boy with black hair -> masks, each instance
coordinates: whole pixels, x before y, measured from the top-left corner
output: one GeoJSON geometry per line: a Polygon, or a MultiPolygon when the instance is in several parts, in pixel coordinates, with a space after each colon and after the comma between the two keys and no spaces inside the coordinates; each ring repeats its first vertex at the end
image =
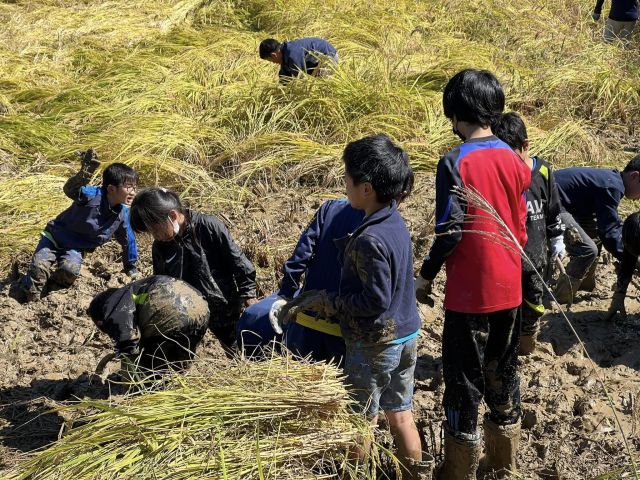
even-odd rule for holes
{"type": "Polygon", "coordinates": [[[438,468],[438,479],[475,479],[480,455],[481,436],[477,429],[479,405],[484,396],[488,409],[484,424],[486,467],[499,475],[515,470],[521,412],[517,360],[520,326],[519,306],[522,302],[521,277],[522,273],[521,258],[515,245],[512,249],[493,238],[502,235],[498,223],[477,205],[462,203],[456,193],[455,187],[474,189],[489,203],[522,246],[526,244],[526,208],[524,194],[530,183],[530,171],[508,145],[494,136],[491,127],[499,118],[504,108],[505,98],[500,82],[491,72],[468,69],[455,74],[445,87],[443,98],[444,114],[451,120],[454,131],[464,142],[439,160],[436,176],[436,237],[416,279],[416,297],[422,301],[430,295],[434,279],[445,262],[447,275],[444,304],[445,312],[442,355],[445,389],[443,403],[446,414],[443,463],[438,468]]]}
{"type": "Polygon", "coordinates": [[[638,264],[638,258],[640,255],[640,212],[635,212],[628,217],[624,222],[622,229],[622,239],[624,248],[620,266],[618,272],[616,285],[611,304],[606,316],[608,320],[612,320],[619,312],[623,317],[626,316],[625,299],[628,287],[632,279],[638,264]]]}
{"type": "Polygon", "coordinates": [[[396,199],[403,192],[410,168],[407,155],[384,134],[361,139],[348,144],[344,152],[345,178],[348,199],[353,208],[364,210],[365,218],[352,234],[336,242],[344,253],[340,285],[337,293],[315,290],[304,292],[282,308],[280,318],[282,323],[288,323],[300,311],[309,309],[320,313],[325,318],[338,318],[346,345],[345,372],[355,398],[372,423],[376,424],[380,408],[384,411],[397,447],[399,457],[410,472],[410,478],[417,478],[422,468],[420,440],[411,411],[418,336],[420,321],[413,293],[413,259],[410,235],[397,209],[396,199]]]}
{"type": "Polygon", "coordinates": [[[603,247],[615,258],[621,262],[624,249],[622,238],[622,222],[617,211],[619,204],[623,197],[635,200],[640,199],[640,154],[628,162],[622,172],[612,169],[585,167],[574,167],[556,171],[555,176],[563,209],[561,219],[565,227],[565,242],[570,260],[565,269],[566,273],[559,276],[554,295],[559,303],[572,304],[578,291],[593,291],[596,285],[595,276],[598,255],[603,247]]]}
{"type": "Polygon", "coordinates": [[[95,296],[90,305],[87,312],[98,328],[110,336],[115,343],[116,354],[136,362],[143,370],[152,371],[162,370],[168,367],[183,369],[193,357],[197,346],[205,335],[209,319],[209,309],[206,301],[198,291],[185,282],[168,276],[156,275],[133,282],[121,288],[111,288],[95,296]]]}
{"type": "Polygon", "coordinates": [[[539,157],[529,155],[529,142],[526,127],[520,116],[513,111],[502,115],[493,127],[494,134],[512,148],[531,170],[531,184],[526,193],[527,219],[526,227],[528,240],[523,250],[530,261],[523,260],[522,284],[523,296],[519,354],[528,355],[534,352],[539,320],[545,312],[543,303],[544,287],[543,282],[538,273],[543,276],[547,263],[547,253],[549,244],[551,260],[565,256],[564,229],[560,219],[561,205],[551,166],[539,157]]]}
{"type": "Polygon", "coordinates": [[[63,188],[65,194],[73,201],[72,205],[47,224],[35,252],[28,272],[22,280],[21,287],[27,301],[38,299],[41,295],[46,284],[50,280],[63,287],[71,286],[79,275],[84,254],[107,242],[113,235],[122,247],[122,259],[125,273],[131,277],[136,277],[137,247],[135,237],[129,225],[129,207],[135,195],[138,175],[133,169],[123,163],[112,163],[103,172],[102,187],[87,185],[100,163],[94,151],[91,149],[81,153],[81,170],[67,181],[63,188]]]}
{"type": "Polygon", "coordinates": [[[282,79],[286,78],[297,77],[301,72],[312,75],[319,76],[323,76],[327,73],[318,68],[323,57],[334,63],[338,63],[338,53],[334,46],[326,40],[318,37],[308,37],[300,39],[281,43],[277,40],[271,38],[263,40],[260,44],[259,49],[260,58],[280,65],[279,75],[282,79]]]}

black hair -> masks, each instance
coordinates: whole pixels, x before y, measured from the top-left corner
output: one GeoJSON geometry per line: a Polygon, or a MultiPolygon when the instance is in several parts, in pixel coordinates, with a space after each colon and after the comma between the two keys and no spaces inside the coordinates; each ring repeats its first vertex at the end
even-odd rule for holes
{"type": "Polygon", "coordinates": [[[634,256],[640,256],[640,212],[635,212],[627,217],[624,222],[622,230],[622,238],[625,250],[634,256]]]}
{"type": "Polygon", "coordinates": [[[413,175],[406,152],[392,142],[387,135],[377,135],[363,138],[348,144],[345,149],[343,156],[346,171],[356,185],[366,182],[370,182],[376,194],[377,201],[383,203],[400,198],[404,191],[413,189],[413,175]]]}
{"type": "Polygon", "coordinates": [[[517,112],[509,112],[501,115],[498,119],[492,126],[492,130],[495,136],[502,140],[514,150],[522,150],[524,144],[528,137],[526,127],[523,120],[517,112]]]}
{"type": "Polygon", "coordinates": [[[624,168],[623,172],[638,171],[640,171],[640,155],[637,155],[629,161],[625,168],[624,168]]]}
{"type": "Polygon", "coordinates": [[[281,49],[282,45],[277,39],[269,38],[262,41],[259,46],[259,54],[261,59],[266,59],[270,57],[272,53],[277,52],[281,49]]]}
{"type": "Polygon", "coordinates": [[[403,183],[402,189],[396,200],[401,201],[405,199],[410,196],[413,190],[415,180],[415,176],[412,168],[407,162],[405,174],[405,179],[403,183]]]}
{"type": "Polygon", "coordinates": [[[144,190],[137,194],[132,203],[130,211],[130,224],[135,233],[143,233],[148,232],[150,226],[158,225],[167,221],[170,210],[177,210],[186,215],[186,209],[182,204],[177,193],[163,188],[153,187],[144,190]]]}
{"type": "Polygon", "coordinates": [[[498,79],[490,72],[485,70],[465,69],[453,76],[445,87],[443,97],[443,105],[445,116],[450,119],[454,118],[458,121],[463,121],[484,127],[489,127],[497,120],[504,109],[505,103],[505,96],[498,79]]]}
{"type": "Polygon", "coordinates": [[[92,300],[87,310],[87,313],[95,324],[103,331],[103,325],[105,317],[105,305],[107,301],[118,289],[116,288],[110,288],[95,296],[92,300]]]}
{"type": "Polygon", "coordinates": [[[110,185],[117,187],[128,184],[137,185],[139,177],[138,173],[132,168],[122,163],[112,163],[104,170],[103,175],[102,187],[105,189],[110,185]]]}

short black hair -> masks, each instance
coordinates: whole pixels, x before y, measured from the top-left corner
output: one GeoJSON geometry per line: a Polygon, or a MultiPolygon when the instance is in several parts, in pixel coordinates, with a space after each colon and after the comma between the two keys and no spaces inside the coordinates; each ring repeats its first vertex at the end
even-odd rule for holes
{"type": "Polygon", "coordinates": [[[640,155],[637,155],[629,161],[625,168],[624,168],[623,172],[638,171],[640,171],[640,155]]]}
{"type": "Polygon", "coordinates": [[[622,238],[625,250],[629,252],[632,255],[637,257],[640,256],[640,212],[635,212],[627,217],[623,223],[622,234],[622,238]]]}
{"type": "Polygon", "coordinates": [[[186,210],[182,204],[177,193],[163,188],[153,187],[144,190],[137,194],[132,203],[130,210],[130,224],[135,233],[144,233],[148,231],[150,226],[160,225],[168,220],[168,215],[171,210],[177,210],[184,214],[186,210]]]}
{"type": "Polygon", "coordinates": [[[345,149],[343,156],[346,171],[356,185],[366,182],[370,182],[376,194],[377,200],[382,203],[397,199],[401,196],[406,189],[412,190],[413,184],[413,173],[409,164],[408,156],[404,150],[393,143],[389,136],[379,135],[366,137],[348,144],[345,149]]]}
{"type": "Polygon", "coordinates": [[[87,314],[89,315],[92,320],[100,330],[105,331],[103,327],[105,316],[105,305],[107,301],[118,289],[116,288],[110,288],[96,295],[92,300],[87,310],[87,314]]]}
{"type": "Polygon", "coordinates": [[[259,54],[261,59],[266,59],[270,57],[272,53],[276,52],[280,50],[282,45],[277,39],[269,38],[262,41],[259,46],[259,54]]]}
{"type": "Polygon", "coordinates": [[[521,150],[525,142],[528,138],[526,127],[520,115],[515,112],[509,112],[501,115],[498,119],[492,126],[492,130],[495,136],[497,137],[515,150],[521,150]]]}
{"type": "Polygon", "coordinates": [[[443,97],[443,105],[445,116],[450,119],[454,118],[458,121],[463,121],[484,127],[489,127],[497,120],[504,109],[505,103],[505,97],[500,82],[491,72],[485,70],[465,69],[453,76],[445,87],[443,97]]]}
{"type": "Polygon", "coordinates": [[[138,173],[132,168],[122,163],[113,163],[104,170],[102,185],[105,189],[110,185],[117,187],[128,184],[137,185],[139,178],[138,173]]]}

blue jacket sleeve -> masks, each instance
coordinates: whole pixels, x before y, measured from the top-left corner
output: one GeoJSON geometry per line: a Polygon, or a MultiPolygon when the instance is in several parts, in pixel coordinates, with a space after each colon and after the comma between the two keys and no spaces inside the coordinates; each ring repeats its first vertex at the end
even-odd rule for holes
{"type": "Polygon", "coordinates": [[[114,236],[118,242],[122,247],[122,257],[124,270],[127,271],[135,267],[138,258],[137,245],[135,235],[130,225],[129,214],[129,208],[122,204],[123,221],[116,231],[114,236]]]}
{"type": "Polygon", "coordinates": [[[320,236],[324,222],[325,214],[330,202],[326,202],[316,212],[312,220],[307,228],[301,235],[293,253],[283,266],[283,277],[278,295],[288,298],[292,298],[301,285],[301,277],[306,271],[314,255],[317,242],[320,236]]]}
{"type": "Polygon", "coordinates": [[[617,209],[621,199],[621,194],[613,190],[607,190],[596,202],[596,215],[598,234],[606,250],[612,254],[616,259],[621,260],[623,255],[624,248],[622,240],[622,222],[618,214],[617,209]]]}
{"type": "Polygon", "coordinates": [[[547,182],[549,194],[549,200],[546,215],[547,238],[553,238],[562,235],[564,231],[564,227],[560,219],[561,203],[558,189],[553,172],[550,166],[548,168],[548,180],[547,182]]]}
{"type": "Polygon", "coordinates": [[[391,270],[389,257],[384,246],[375,239],[365,233],[352,240],[356,243],[348,252],[349,259],[356,271],[361,284],[361,289],[357,292],[342,294],[336,297],[335,304],[338,317],[343,316],[352,318],[363,317],[376,317],[388,310],[392,300],[391,270]]]}
{"type": "Polygon", "coordinates": [[[455,186],[462,187],[462,182],[455,163],[457,159],[449,154],[441,159],[438,164],[436,176],[436,212],[435,239],[425,260],[420,271],[422,277],[429,280],[433,280],[440,270],[446,259],[453,251],[462,238],[462,231],[465,213],[453,189],[455,186]]]}

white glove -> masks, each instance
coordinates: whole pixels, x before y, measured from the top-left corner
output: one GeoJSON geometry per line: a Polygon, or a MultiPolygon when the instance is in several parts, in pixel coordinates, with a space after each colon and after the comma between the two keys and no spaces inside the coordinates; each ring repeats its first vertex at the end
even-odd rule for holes
{"type": "Polygon", "coordinates": [[[558,235],[558,236],[551,238],[550,241],[551,258],[553,259],[558,258],[562,259],[566,255],[566,251],[564,241],[564,235],[558,235]]]}
{"type": "Polygon", "coordinates": [[[419,303],[426,304],[433,307],[434,303],[433,299],[431,298],[433,282],[434,281],[425,279],[419,274],[414,280],[415,288],[415,294],[416,298],[419,303]]]}
{"type": "Polygon", "coordinates": [[[269,312],[269,320],[272,327],[275,332],[279,335],[283,333],[282,327],[278,319],[279,314],[281,310],[289,301],[283,297],[278,296],[272,305],[269,312]]]}

